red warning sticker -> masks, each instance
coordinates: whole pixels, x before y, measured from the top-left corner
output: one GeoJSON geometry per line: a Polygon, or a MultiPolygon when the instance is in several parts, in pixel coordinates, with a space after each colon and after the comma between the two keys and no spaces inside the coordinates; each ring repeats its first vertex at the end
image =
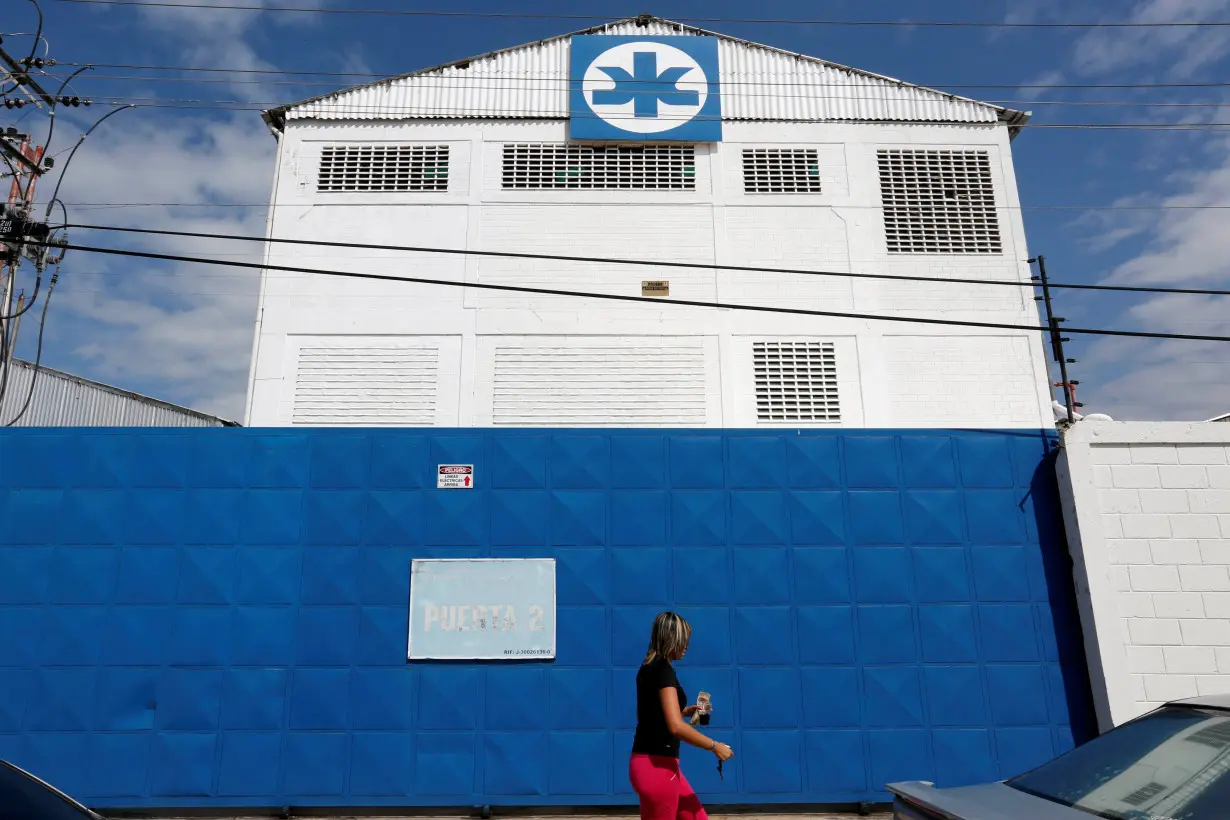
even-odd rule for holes
{"type": "Polygon", "coordinates": [[[471,489],[474,485],[474,465],[443,465],[438,465],[437,488],[444,489],[471,489]]]}

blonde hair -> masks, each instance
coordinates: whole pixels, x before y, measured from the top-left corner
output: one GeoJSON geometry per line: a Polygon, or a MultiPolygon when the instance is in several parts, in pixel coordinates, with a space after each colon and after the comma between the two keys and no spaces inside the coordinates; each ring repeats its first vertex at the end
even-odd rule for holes
{"type": "Polygon", "coordinates": [[[678,658],[688,646],[692,629],[684,618],[673,612],[664,612],[655,617],[652,628],[649,647],[642,665],[648,664],[660,657],[669,662],[678,658]]]}

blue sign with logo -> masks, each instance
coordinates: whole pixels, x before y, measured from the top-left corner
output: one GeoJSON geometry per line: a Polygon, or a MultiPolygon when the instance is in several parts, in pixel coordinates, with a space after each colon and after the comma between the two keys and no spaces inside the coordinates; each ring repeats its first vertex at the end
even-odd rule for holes
{"type": "Polygon", "coordinates": [[[555,658],[556,628],[555,559],[413,559],[411,573],[408,660],[549,660],[555,658]]]}
{"type": "Polygon", "coordinates": [[[626,36],[578,35],[571,37],[570,90],[570,138],[584,140],[714,142],[722,140],[718,48],[715,36],[626,36]]]}

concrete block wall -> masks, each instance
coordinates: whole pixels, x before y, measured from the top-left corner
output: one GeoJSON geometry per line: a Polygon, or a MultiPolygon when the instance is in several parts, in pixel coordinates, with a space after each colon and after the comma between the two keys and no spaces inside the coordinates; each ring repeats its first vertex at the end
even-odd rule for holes
{"type": "Polygon", "coordinates": [[[1076,567],[1077,594],[1100,722],[1104,729],[1144,713],[1165,702],[1198,695],[1230,694],[1230,429],[1215,424],[1081,423],[1065,433],[1059,472],[1069,543],[1076,567]]]}

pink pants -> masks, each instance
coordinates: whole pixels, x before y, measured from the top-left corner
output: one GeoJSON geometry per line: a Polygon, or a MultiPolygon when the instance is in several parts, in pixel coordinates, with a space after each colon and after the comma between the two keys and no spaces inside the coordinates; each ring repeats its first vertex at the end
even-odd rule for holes
{"type": "Polygon", "coordinates": [[[681,771],[678,759],[669,757],[634,754],[630,758],[629,771],[631,783],[638,796],[640,805],[640,816],[642,820],[708,820],[704,807],[681,771]]]}

